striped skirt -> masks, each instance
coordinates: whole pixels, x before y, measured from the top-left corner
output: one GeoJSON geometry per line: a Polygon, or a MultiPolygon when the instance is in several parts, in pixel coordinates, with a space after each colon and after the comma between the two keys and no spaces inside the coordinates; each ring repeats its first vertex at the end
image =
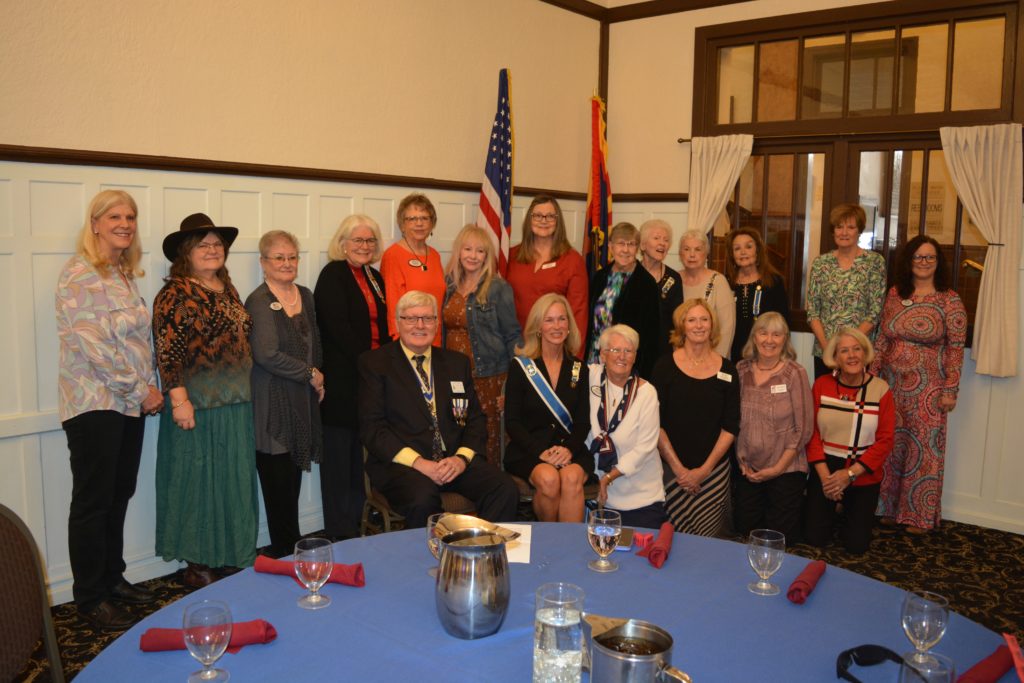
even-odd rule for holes
{"type": "Polygon", "coordinates": [[[666,509],[670,520],[677,532],[712,537],[718,535],[721,530],[727,501],[729,496],[729,457],[723,457],[717,464],[708,478],[702,483],[700,492],[695,495],[686,492],[673,480],[666,484],[666,509]]]}

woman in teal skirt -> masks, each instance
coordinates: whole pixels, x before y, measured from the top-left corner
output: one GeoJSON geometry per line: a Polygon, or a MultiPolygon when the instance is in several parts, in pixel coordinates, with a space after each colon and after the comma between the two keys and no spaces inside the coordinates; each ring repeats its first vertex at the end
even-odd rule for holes
{"type": "Polygon", "coordinates": [[[193,214],[182,221],[179,231],[168,235],[163,242],[164,255],[172,262],[170,274],[154,302],[153,324],[158,370],[167,397],[160,421],[156,475],[157,520],[156,525],[156,553],[166,560],[187,561],[184,583],[195,588],[210,584],[222,572],[254,564],[258,526],[258,506],[253,419],[250,388],[252,358],[248,337],[252,322],[231,282],[225,263],[228,251],[238,232],[234,227],[216,227],[205,214],[193,214]]]}

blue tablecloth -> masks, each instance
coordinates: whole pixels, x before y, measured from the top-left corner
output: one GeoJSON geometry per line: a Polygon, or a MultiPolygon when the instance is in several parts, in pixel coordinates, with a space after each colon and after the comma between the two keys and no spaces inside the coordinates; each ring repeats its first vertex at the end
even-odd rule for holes
{"type": "MultiPolygon", "coordinates": [[[[672,663],[690,674],[696,683],[747,681],[821,682],[835,680],[835,663],[838,652],[865,643],[882,644],[900,653],[912,649],[900,626],[901,590],[831,565],[805,605],[790,604],[784,592],[808,560],[788,554],[773,581],[784,589],[777,597],[751,595],[746,585],[756,577],[748,565],[744,544],[676,534],[670,558],[660,571],[633,553],[615,552],[620,571],[604,575],[587,570],[586,562],[596,557],[587,543],[584,524],[534,524],[530,564],[511,564],[512,598],[507,618],[497,635],[467,642],[445,634],[436,616],[433,580],[425,572],[434,562],[427,549],[422,528],[352,540],[334,546],[336,562],[363,562],[367,586],[358,589],[329,583],[323,590],[334,602],[326,609],[307,612],[294,604],[304,591],[291,578],[245,570],[163,608],[132,628],[99,655],[76,677],[76,683],[134,681],[181,683],[198,666],[186,651],[143,653],[138,648],[140,634],[149,627],[180,627],[184,605],[203,597],[228,601],[236,621],[264,618],[272,623],[280,634],[274,643],[244,647],[238,654],[225,654],[218,665],[231,671],[233,681],[306,681],[525,682],[531,679],[534,591],[542,582],[569,581],[585,589],[585,610],[598,614],[645,619],[666,628],[675,639],[672,663]]],[[[1001,642],[1000,636],[959,615],[951,614],[948,630],[936,651],[952,657],[961,671],[994,650],[1001,642]]],[[[854,670],[862,681],[895,681],[898,668],[890,664],[854,670]]],[[[1011,673],[1000,681],[1014,681],[1011,673]]]]}

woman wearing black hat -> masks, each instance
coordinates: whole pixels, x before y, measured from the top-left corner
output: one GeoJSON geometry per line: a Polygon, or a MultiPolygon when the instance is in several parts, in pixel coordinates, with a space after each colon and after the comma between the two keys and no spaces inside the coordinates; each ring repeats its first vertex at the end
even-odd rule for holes
{"type": "Polygon", "coordinates": [[[156,552],[166,560],[187,560],[184,582],[201,588],[217,578],[211,567],[241,567],[251,565],[255,558],[258,518],[253,417],[250,395],[251,352],[248,337],[252,324],[225,267],[228,250],[238,233],[235,227],[217,227],[205,214],[193,214],[182,221],[179,231],[168,235],[163,242],[164,255],[172,262],[166,283],[155,299],[153,321],[158,370],[167,399],[160,423],[156,477],[157,510],[156,552]]]}

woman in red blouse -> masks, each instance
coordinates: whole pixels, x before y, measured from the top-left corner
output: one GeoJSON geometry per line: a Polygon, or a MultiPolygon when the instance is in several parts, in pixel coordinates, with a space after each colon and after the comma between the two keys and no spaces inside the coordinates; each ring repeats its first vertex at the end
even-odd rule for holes
{"type": "Polygon", "coordinates": [[[565,296],[572,309],[571,313],[579,330],[586,330],[588,318],[588,279],[583,258],[569,243],[560,206],[555,198],[547,195],[537,195],[528,208],[523,226],[521,243],[512,249],[506,278],[512,287],[515,297],[516,313],[521,327],[525,327],[527,317],[534,303],[544,294],[553,293],[565,296]]]}

